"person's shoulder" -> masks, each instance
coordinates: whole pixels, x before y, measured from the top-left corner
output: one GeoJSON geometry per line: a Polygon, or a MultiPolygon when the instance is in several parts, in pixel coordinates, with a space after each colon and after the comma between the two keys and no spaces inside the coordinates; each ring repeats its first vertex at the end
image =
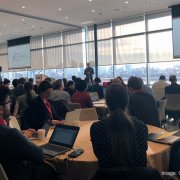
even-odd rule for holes
{"type": "Polygon", "coordinates": [[[147,125],[143,122],[134,117],[131,116],[132,119],[135,127],[137,128],[135,129],[147,129],[147,125]]]}
{"type": "Polygon", "coordinates": [[[98,122],[94,122],[91,126],[91,130],[98,130],[98,131],[103,128],[104,130],[105,125],[104,121],[96,121],[98,122]]]}

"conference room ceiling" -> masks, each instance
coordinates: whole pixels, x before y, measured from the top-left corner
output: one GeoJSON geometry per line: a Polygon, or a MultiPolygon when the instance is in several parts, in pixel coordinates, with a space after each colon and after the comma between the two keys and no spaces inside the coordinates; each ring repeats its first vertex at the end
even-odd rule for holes
{"type": "Polygon", "coordinates": [[[34,36],[46,34],[53,32],[59,32],[70,29],[77,28],[76,26],[81,27],[96,24],[107,22],[113,19],[116,19],[154,11],[168,9],[168,7],[172,5],[179,4],[179,0],[0,0],[0,43],[4,43],[8,40],[20,37],[27,36],[34,36]],[[30,18],[30,16],[43,18],[47,20],[47,21],[30,18]],[[2,10],[8,11],[13,14],[2,12],[2,10]],[[62,26],[61,22],[66,24],[62,26]],[[22,14],[28,15],[23,17],[22,14]],[[13,15],[17,13],[20,15],[13,15]],[[68,23],[71,26],[67,26],[68,23]]]}

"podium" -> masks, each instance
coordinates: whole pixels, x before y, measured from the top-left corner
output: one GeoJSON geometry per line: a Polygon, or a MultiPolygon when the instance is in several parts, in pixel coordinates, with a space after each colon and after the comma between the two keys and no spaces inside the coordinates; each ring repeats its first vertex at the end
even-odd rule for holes
{"type": "Polygon", "coordinates": [[[38,87],[40,83],[45,80],[47,76],[43,74],[38,74],[35,76],[36,80],[36,84],[38,87]]]}

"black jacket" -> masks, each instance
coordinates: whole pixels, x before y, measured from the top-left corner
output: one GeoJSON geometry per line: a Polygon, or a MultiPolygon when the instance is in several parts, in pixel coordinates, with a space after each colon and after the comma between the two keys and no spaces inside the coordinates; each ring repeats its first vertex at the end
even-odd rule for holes
{"type": "Polygon", "coordinates": [[[0,140],[1,144],[0,153],[0,161],[9,179],[17,180],[21,180],[25,179],[27,180],[31,179],[31,169],[30,163],[39,165],[44,162],[43,161],[43,154],[42,150],[32,143],[26,140],[26,139],[18,130],[7,127],[0,125],[0,140]],[[27,163],[25,165],[24,161],[25,162],[27,163]]]}
{"type": "Polygon", "coordinates": [[[129,103],[128,107],[130,114],[130,115],[135,117],[139,120],[145,123],[146,124],[155,126],[160,127],[160,123],[159,118],[157,105],[155,99],[151,95],[147,93],[140,92],[138,93],[137,93],[130,95],[129,103]]]}
{"type": "MultiPolygon", "coordinates": [[[[32,100],[32,101],[25,111],[24,112],[21,119],[21,128],[24,129],[32,128],[38,130],[36,129],[41,129],[45,123],[49,120],[53,120],[52,119],[45,105],[40,97],[39,96],[32,100]]],[[[51,106],[53,117],[53,119],[60,120],[64,119],[60,117],[56,114],[56,113],[53,107],[51,106]]]]}

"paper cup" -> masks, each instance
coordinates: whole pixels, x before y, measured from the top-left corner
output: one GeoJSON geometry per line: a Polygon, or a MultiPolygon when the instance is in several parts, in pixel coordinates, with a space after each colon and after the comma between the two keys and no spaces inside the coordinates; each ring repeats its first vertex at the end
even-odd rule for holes
{"type": "Polygon", "coordinates": [[[45,130],[44,129],[40,129],[37,131],[38,135],[38,139],[40,140],[44,140],[45,138],[45,130]]]}

